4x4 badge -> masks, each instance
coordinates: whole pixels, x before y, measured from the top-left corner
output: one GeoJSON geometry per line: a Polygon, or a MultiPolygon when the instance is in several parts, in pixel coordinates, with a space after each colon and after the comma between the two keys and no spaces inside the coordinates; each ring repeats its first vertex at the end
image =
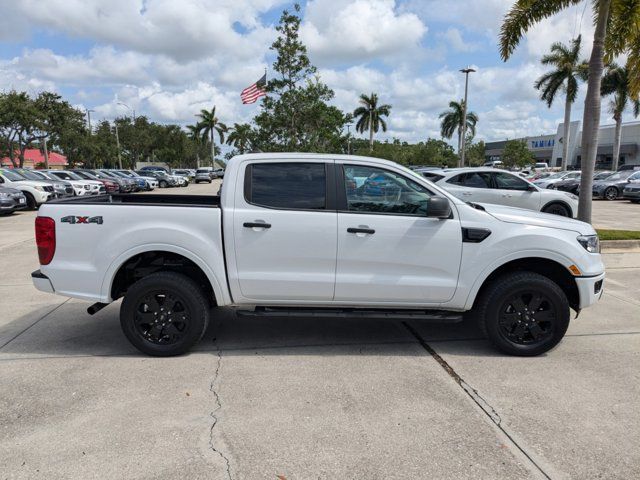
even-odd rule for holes
{"type": "Polygon", "coordinates": [[[85,216],[75,216],[66,216],[61,219],[61,223],[80,224],[99,224],[99,225],[103,224],[103,216],[95,216],[91,217],[85,216]]]}

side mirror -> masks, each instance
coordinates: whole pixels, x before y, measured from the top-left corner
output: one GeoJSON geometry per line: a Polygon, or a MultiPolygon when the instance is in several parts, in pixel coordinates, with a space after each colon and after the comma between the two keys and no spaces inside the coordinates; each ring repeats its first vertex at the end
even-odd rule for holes
{"type": "Polygon", "coordinates": [[[527,191],[534,192],[538,191],[537,190],[537,188],[533,185],[529,185],[527,189],[527,191]]]}
{"type": "Polygon", "coordinates": [[[436,196],[432,196],[429,200],[427,207],[427,217],[431,218],[448,219],[451,215],[451,207],[448,199],[442,197],[436,196]]]}

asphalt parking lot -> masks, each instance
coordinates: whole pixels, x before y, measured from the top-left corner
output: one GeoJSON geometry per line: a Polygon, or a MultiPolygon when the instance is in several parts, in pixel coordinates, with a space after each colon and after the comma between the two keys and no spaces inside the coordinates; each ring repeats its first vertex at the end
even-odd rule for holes
{"type": "MultiPolygon", "coordinates": [[[[29,273],[38,267],[33,235],[33,211],[0,218],[0,472],[3,478],[146,478],[269,479],[352,478],[356,479],[475,478],[505,479],[522,478],[640,478],[640,292],[636,286],[640,273],[640,252],[605,254],[608,277],[602,301],[573,320],[566,338],[555,350],[536,358],[506,357],[490,349],[472,324],[447,325],[381,320],[236,318],[230,311],[220,311],[196,352],[181,357],[162,359],[140,356],[121,334],[118,318],[119,301],[91,317],[86,312],[87,303],[41,293],[32,288],[29,273]]],[[[640,206],[622,202],[595,202],[595,226],[640,230],[640,206]]],[[[169,193],[216,193],[217,183],[165,191],[169,193]]]]}

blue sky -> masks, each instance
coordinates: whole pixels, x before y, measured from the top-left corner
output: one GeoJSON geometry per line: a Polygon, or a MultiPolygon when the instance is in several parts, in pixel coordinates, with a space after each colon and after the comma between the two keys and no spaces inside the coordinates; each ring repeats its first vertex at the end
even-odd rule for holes
{"type": "MultiPolygon", "coordinates": [[[[274,58],[268,47],[277,35],[274,28],[282,10],[293,5],[279,0],[23,0],[19,2],[0,1],[0,89],[18,89],[34,93],[46,89],[58,91],[74,105],[93,110],[92,118],[98,120],[128,114],[120,101],[155,121],[191,124],[197,112],[214,104],[226,123],[249,121],[260,105],[242,106],[238,92],[257,79],[274,58]]],[[[470,108],[480,116],[477,138],[494,140],[553,132],[562,117],[563,101],[549,109],[538,98],[532,82],[545,71],[538,61],[553,41],[567,42],[580,31],[585,38],[583,56],[588,57],[592,32],[590,4],[581,4],[533,28],[507,64],[499,58],[497,44],[501,18],[511,5],[511,0],[310,0],[302,3],[302,36],[312,62],[319,67],[321,78],[336,92],[334,103],[346,111],[355,109],[359,93],[377,92],[384,102],[393,105],[388,132],[378,137],[416,141],[439,136],[438,114],[463,95],[463,76],[458,70],[470,64],[479,70],[470,79],[470,108]]],[[[573,119],[581,119],[584,87],[574,106],[573,119]]],[[[602,123],[611,123],[605,105],[602,123]]]]}

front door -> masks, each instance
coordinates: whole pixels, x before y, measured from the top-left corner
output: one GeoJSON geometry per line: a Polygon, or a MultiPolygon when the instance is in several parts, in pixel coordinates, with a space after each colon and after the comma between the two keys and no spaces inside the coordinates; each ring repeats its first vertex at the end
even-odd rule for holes
{"type": "Polygon", "coordinates": [[[336,163],[338,182],[338,251],[335,294],[334,301],[348,303],[434,304],[448,301],[453,297],[457,285],[462,248],[461,228],[458,218],[442,220],[426,217],[429,199],[433,194],[425,187],[397,172],[377,167],[336,163]]]}
{"type": "MultiPolygon", "coordinates": [[[[320,302],[331,301],[334,293],[337,241],[336,235],[337,217],[332,192],[336,188],[333,176],[333,163],[317,162],[283,161],[279,162],[256,162],[246,166],[244,174],[244,192],[242,186],[238,184],[233,213],[233,242],[236,270],[232,283],[237,281],[241,296],[246,300],[254,300],[274,302],[320,302]]],[[[239,296],[235,290],[234,299],[239,296]]]]}
{"type": "Polygon", "coordinates": [[[485,172],[470,171],[456,175],[445,182],[442,186],[454,195],[464,201],[480,203],[497,203],[498,198],[491,184],[491,173],[485,172]]]}

